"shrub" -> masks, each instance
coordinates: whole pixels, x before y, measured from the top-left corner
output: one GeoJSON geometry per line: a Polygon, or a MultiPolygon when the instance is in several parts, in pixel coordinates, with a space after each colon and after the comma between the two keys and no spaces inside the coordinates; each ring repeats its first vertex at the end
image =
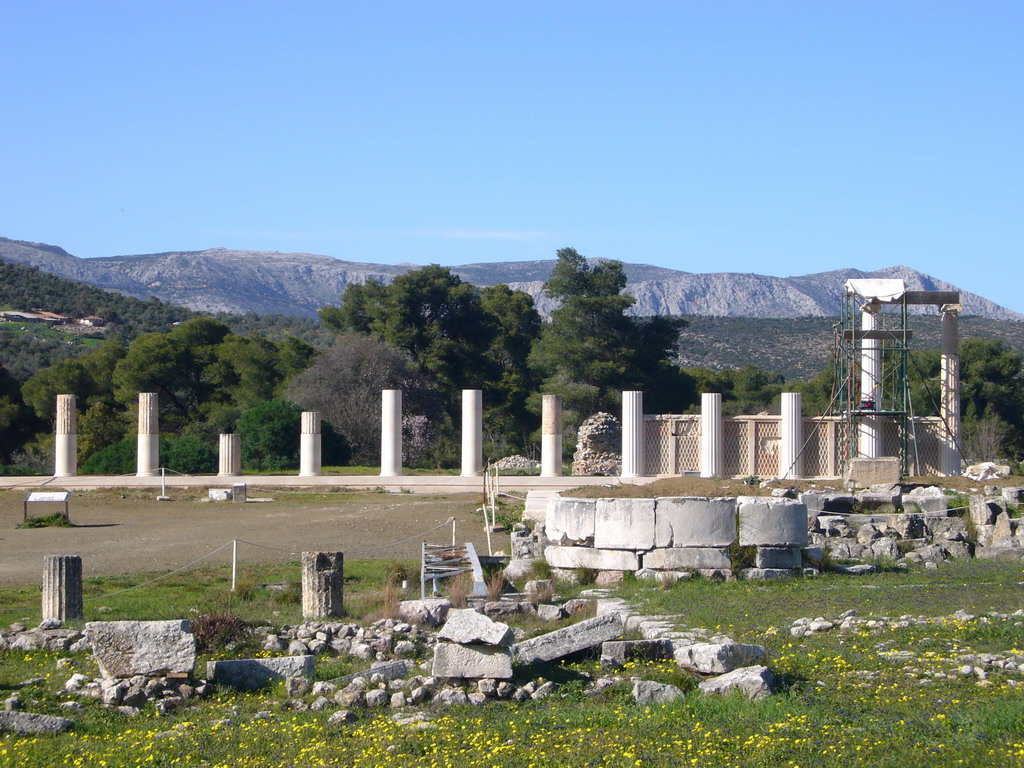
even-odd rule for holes
{"type": "Polygon", "coordinates": [[[73,527],[68,518],[61,512],[56,512],[49,515],[38,517],[29,517],[15,526],[19,529],[27,529],[49,527],[73,527]]]}
{"type": "Polygon", "coordinates": [[[177,472],[188,474],[216,473],[218,462],[217,451],[213,447],[194,435],[182,435],[160,441],[161,465],[177,472]]]}
{"type": "Polygon", "coordinates": [[[195,638],[197,649],[201,653],[224,647],[230,643],[245,639],[248,625],[245,621],[236,616],[219,614],[202,614],[190,620],[190,627],[195,638]]]}
{"type": "Polygon", "coordinates": [[[79,468],[80,474],[91,475],[122,475],[134,473],[136,469],[136,458],[137,448],[135,439],[127,438],[110,445],[92,454],[79,468]]]}

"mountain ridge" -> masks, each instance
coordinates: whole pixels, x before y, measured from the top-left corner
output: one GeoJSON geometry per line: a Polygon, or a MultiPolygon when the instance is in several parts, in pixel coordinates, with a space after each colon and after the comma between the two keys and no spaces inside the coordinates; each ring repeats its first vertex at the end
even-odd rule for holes
{"type": "MultiPolygon", "coordinates": [[[[58,246],[0,238],[0,259],[33,266],[47,272],[141,298],[153,297],[199,311],[314,316],[321,306],[337,303],[347,284],[376,280],[387,281],[419,265],[410,264],[390,265],[339,260],[329,255],[216,248],[199,251],[177,251],[80,259],[58,246]]],[[[624,263],[628,292],[636,298],[633,315],[677,314],[728,317],[782,318],[837,316],[843,283],[849,278],[884,277],[905,279],[910,290],[959,290],[955,285],[902,265],[871,271],[843,268],[805,275],[781,277],[751,273],[694,273],[646,264],[624,263]]],[[[541,290],[556,260],[537,261],[478,263],[448,266],[462,279],[482,287],[503,282],[530,294],[543,315],[558,306],[541,290]]],[[[1024,321],[1024,316],[975,294],[961,290],[964,313],[991,319],[1024,321]]]]}

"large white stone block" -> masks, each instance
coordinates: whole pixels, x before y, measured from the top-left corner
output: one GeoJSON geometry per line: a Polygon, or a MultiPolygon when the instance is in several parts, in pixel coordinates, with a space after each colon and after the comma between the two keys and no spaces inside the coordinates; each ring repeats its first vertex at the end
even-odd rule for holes
{"type": "Polygon", "coordinates": [[[585,568],[600,570],[610,570],[633,571],[639,569],[639,559],[636,553],[624,550],[610,550],[585,547],[572,547],[550,546],[545,549],[545,558],[551,567],[565,569],[585,568]]]}
{"type": "Polygon", "coordinates": [[[739,518],[739,543],[743,546],[803,547],[807,545],[807,510],[804,504],[792,499],[768,497],[756,497],[742,496],[737,499],[739,518]]]}
{"type": "Polygon", "coordinates": [[[190,674],[195,666],[196,656],[196,643],[187,620],[170,620],[166,621],[118,621],[86,623],[84,632],[90,641],[102,676],[115,678],[130,677],[137,675],[154,676],[175,673],[190,674]]]}
{"type": "Polygon", "coordinates": [[[610,614],[586,620],[553,632],[523,641],[513,647],[513,653],[519,662],[526,663],[553,661],[583,650],[597,646],[605,642],[620,637],[625,630],[621,617],[617,614],[610,614]]]}
{"type": "Polygon", "coordinates": [[[597,504],[597,499],[556,498],[549,501],[545,530],[549,539],[557,544],[566,545],[588,543],[593,545],[595,534],[595,524],[597,504]]]}
{"type": "Polygon", "coordinates": [[[512,654],[511,649],[485,645],[461,645],[449,643],[438,643],[434,650],[432,673],[433,677],[482,678],[507,679],[512,677],[512,654]]]}
{"type": "Polygon", "coordinates": [[[706,547],[727,546],[737,540],[736,504],[733,498],[683,498],[666,497],[656,499],[656,520],[655,547],[706,547]]]}
{"type": "Polygon", "coordinates": [[[727,569],[732,567],[727,548],[723,547],[690,547],[686,548],[672,547],[652,550],[643,554],[643,567],[658,570],[699,569],[727,569]]]}
{"type": "Polygon", "coordinates": [[[594,544],[598,548],[608,549],[647,550],[654,547],[655,535],[655,499],[638,499],[622,498],[620,499],[599,499],[596,506],[594,544]]]}
{"type": "Polygon", "coordinates": [[[507,647],[512,645],[514,638],[512,631],[507,624],[495,621],[473,609],[454,609],[449,612],[447,620],[438,635],[439,639],[465,645],[486,645],[507,647]]]}

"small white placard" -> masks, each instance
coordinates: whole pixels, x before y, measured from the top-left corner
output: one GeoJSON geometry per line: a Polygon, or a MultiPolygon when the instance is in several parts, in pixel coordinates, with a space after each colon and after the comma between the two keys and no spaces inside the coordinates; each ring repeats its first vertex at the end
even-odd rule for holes
{"type": "Polygon", "coordinates": [[[63,492],[33,492],[28,494],[26,502],[67,502],[70,496],[70,492],[65,491],[63,492]]]}

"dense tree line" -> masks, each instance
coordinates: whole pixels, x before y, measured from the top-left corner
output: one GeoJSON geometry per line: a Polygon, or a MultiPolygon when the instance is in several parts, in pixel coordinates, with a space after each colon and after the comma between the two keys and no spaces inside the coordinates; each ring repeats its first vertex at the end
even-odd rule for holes
{"type": "MultiPolygon", "coordinates": [[[[83,472],[121,473],[133,471],[137,393],[154,391],[160,396],[163,464],[181,472],[215,471],[217,434],[242,433],[244,466],[252,470],[279,471],[297,467],[299,411],[319,410],[324,418],[324,464],[352,462],[373,465],[378,461],[381,388],[403,390],[405,462],[409,465],[450,466],[458,464],[461,390],[484,389],[486,454],[491,457],[531,451],[538,442],[540,392],[562,395],[566,435],[596,410],[618,412],[622,390],[642,389],[647,412],[694,412],[701,392],[721,392],[725,414],[777,412],[782,390],[803,391],[806,413],[825,413],[836,389],[831,367],[807,382],[786,382],[782,376],[748,364],[732,370],[681,369],[674,363],[687,322],[673,317],[632,318],[622,264],[612,261],[591,261],[569,248],[562,250],[544,290],[558,305],[546,321],[539,316],[529,295],[502,285],[479,289],[436,264],[406,273],[387,283],[350,284],[336,306],[322,308],[319,321],[251,315],[240,317],[160,314],[165,306],[95,290],[109,302],[125,301],[130,310],[116,309],[121,320],[138,310],[133,334],[114,333],[87,352],[55,359],[29,375],[5,358],[0,358],[0,463],[15,463],[24,471],[50,471],[55,395],[70,392],[79,398],[79,464],[83,472]],[[150,320],[160,327],[141,331],[150,320]]],[[[970,451],[1019,457],[1024,450],[1024,356],[1001,342],[967,339],[962,344],[963,413],[970,451]]],[[[910,381],[917,416],[937,412],[938,352],[913,352],[910,381]]],[[[33,295],[30,285],[52,286],[45,276],[23,267],[13,272],[23,287],[2,297],[73,314],[73,306],[99,315],[97,304],[60,304],[61,291],[33,295]]]]}

